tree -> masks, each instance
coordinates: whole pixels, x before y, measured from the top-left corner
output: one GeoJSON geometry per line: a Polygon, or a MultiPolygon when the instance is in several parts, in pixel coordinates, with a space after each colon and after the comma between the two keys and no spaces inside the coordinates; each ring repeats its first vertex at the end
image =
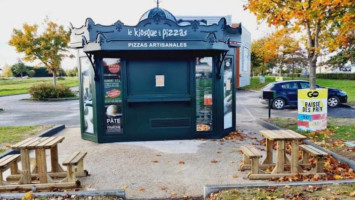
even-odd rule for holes
{"type": "Polygon", "coordinates": [[[16,76],[20,75],[22,79],[23,75],[23,72],[24,74],[27,70],[25,65],[19,58],[18,63],[15,64],[11,66],[11,69],[14,75],[15,74],[16,76]]]}
{"type": "Polygon", "coordinates": [[[34,77],[35,73],[36,74],[35,70],[31,69],[33,70],[28,70],[27,73],[29,77],[34,77]]]}
{"type": "Polygon", "coordinates": [[[307,56],[310,69],[310,89],[316,89],[316,71],[317,61],[319,54],[321,48],[326,48],[330,51],[334,51],[341,46],[349,45],[350,38],[352,38],[354,34],[355,20],[354,7],[355,5],[352,0],[248,0],[248,4],[244,7],[255,14],[258,20],[265,20],[271,26],[287,28],[294,32],[302,33],[302,37],[306,39],[307,56]]]}
{"type": "Polygon", "coordinates": [[[2,76],[5,77],[13,77],[13,74],[11,69],[9,65],[5,64],[3,67],[2,72],[2,76]]]}
{"type": "Polygon", "coordinates": [[[17,52],[21,52],[25,54],[24,60],[32,62],[39,60],[46,68],[49,73],[53,74],[53,84],[56,88],[56,77],[59,72],[61,62],[63,58],[70,56],[68,53],[68,43],[70,39],[70,33],[64,29],[64,27],[46,19],[44,22],[45,27],[45,31],[42,33],[38,33],[38,25],[29,25],[25,23],[22,30],[18,29],[13,29],[13,34],[9,42],[9,45],[14,46],[17,52]]]}

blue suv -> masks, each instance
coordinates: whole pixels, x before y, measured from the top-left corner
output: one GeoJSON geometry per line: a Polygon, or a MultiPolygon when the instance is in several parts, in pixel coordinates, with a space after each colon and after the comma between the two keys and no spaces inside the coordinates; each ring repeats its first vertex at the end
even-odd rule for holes
{"type": "MultiPolygon", "coordinates": [[[[298,89],[308,89],[310,86],[309,82],[305,81],[297,80],[291,81],[284,81],[271,83],[262,88],[261,95],[259,98],[260,103],[268,104],[268,100],[262,98],[262,91],[275,91],[276,95],[272,102],[272,108],[280,110],[287,106],[297,106],[297,101],[298,89]]],[[[347,95],[344,91],[337,89],[332,88],[328,88],[328,107],[337,107],[339,104],[347,102],[347,95]]],[[[325,88],[318,85],[317,84],[316,88],[325,88]]]]}

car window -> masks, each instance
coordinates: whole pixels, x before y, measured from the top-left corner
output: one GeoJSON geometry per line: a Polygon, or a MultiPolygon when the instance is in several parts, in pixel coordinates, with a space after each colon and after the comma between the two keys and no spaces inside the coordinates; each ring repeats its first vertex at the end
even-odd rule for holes
{"type": "Polygon", "coordinates": [[[297,83],[293,83],[295,82],[291,83],[286,83],[281,85],[281,88],[286,89],[298,89],[297,83]]]}
{"type": "Polygon", "coordinates": [[[272,83],[270,83],[264,87],[263,86],[263,90],[271,90],[273,88],[274,84],[272,83]]]}
{"type": "Polygon", "coordinates": [[[302,89],[306,89],[310,88],[310,86],[308,82],[300,82],[301,87],[302,89]]]}

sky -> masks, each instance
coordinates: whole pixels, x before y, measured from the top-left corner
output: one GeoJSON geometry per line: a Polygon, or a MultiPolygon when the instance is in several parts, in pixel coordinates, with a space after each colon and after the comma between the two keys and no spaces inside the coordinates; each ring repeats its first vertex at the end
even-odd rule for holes
{"type": "MultiPolygon", "coordinates": [[[[59,24],[63,25],[69,30],[71,22],[75,28],[84,25],[86,18],[90,17],[97,23],[104,25],[110,25],[119,20],[128,25],[136,25],[144,12],[156,6],[156,0],[102,0],[98,1],[90,0],[0,0],[0,69],[6,64],[11,65],[17,63],[17,60],[23,58],[23,54],[17,53],[14,47],[7,45],[10,39],[14,28],[20,29],[24,23],[35,24],[42,24],[44,19],[47,17],[51,20],[59,24]]],[[[173,15],[180,16],[221,16],[232,15],[232,23],[241,23],[252,33],[252,41],[268,34],[272,31],[265,23],[258,24],[255,16],[242,8],[247,2],[247,0],[160,0],[160,7],[170,11],[173,15]]],[[[76,60],[67,58],[62,63],[63,69],[70,69],[77,65],[76,60]]],[[[26,64],[31,65],[39,65],[40,61],[26,64]]]]}

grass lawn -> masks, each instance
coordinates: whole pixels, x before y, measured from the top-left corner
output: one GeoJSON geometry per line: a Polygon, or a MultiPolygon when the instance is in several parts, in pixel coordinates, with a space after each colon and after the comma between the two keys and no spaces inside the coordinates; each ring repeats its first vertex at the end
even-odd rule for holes
{"type": "Polygon", "coordinates": [[[2,153],[8,149],[10,145],[16,143],[29,137],[32,136],[36,135],[48,129],[53,127],[53,125],[38,125],[36,126],[0,126],[0,153],[2,153]]]}
{"type": "MultiPolygon", "coordinates": [[[[51,83],[53,82],[53,78],[49,77],[47,78],[36,78],[24,79],[18,78],[11,80],[0,79],[0,96],[19,94],[27,93],[29,88],[34,85],[44,83],[51,83]]],[[[65,80],[57,80],[57,84],[63,84],[69,87],[78,86],[78,77],[65,77],[65,80]]]]}
{"type": "MultiPolygon", "coordinates": [[[[348,95],[348,101],[354,104],[355,104],[355,81],[353,80],[344,80],[324,79],[317,79],[317,84],[321,86],[339,89],[344,90],[348,95]]],[[[272,77],[269,76],[265,77],[265,83],[260,83],[259,81],[259,77],[252,77],[250,85],[242,88],[243,89],[256,90],[260,90],[263,86],[267,85],[267,84],[275,81],[275,77],[272,77]]],[[[309,79],[303,78],[295,78],[295,80],[307,80],[309,79]]],[[[283,80],[291,80],[291,78],[289,77],[284,77],[283,80]]]]}
{"type": "MultiPolygon", "coordinates": [[[[328,138],[330,139],[347,140],[354,140],[355,138],[355,118],[338,118],[328,117],[328,129],[333,133],[331,134],[320,134],[310,133],[299,131],[300,133],[309,137],[310,137],[316,141],[321,141],[328,138]]],[[[280,117],[276,118],[272,118],[268,121],[282,128],[289,129],[296,131],[297,131],[297,119],[295,118],[283,118],[280,117]]]]}
{"type": "Polygon", "coordinates": [[[212,196],[207,200],[236,200],[253,199],[257,200],[266,199],[325,199],[337,199],[341,200],[354,199],[355,197],[355,184],[341,184],[339,185],[334,185],[312,186],[288,186],[280,187],[258,188],[246,188],[234,189],[221,191],[218,193],[210,195],[212,196]]]}

